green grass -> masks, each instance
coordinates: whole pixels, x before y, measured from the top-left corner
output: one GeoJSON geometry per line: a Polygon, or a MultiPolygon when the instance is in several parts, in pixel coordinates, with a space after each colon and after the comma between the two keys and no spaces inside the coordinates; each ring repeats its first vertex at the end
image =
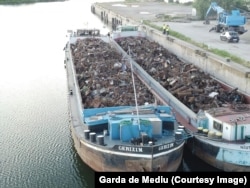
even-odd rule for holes
{"type": "MultiPolygon", "coordinates": [[[[206,44],[202,43],[199,43],[184,35],[180,33],[173,30],[170,30],[169,35],[194,45],[212,53],[224,58],[227,58],[233,61],[246,67],[250,68],[250,62],[243,59],[230,53],[226,51],[214,48],[209,48],[206,44]]],[[[161,31],[162,29],[160,26],[156,25],[153,23],[147,20],[144,20],[143,23],[144,24],[149,26],[157,30],[161,31]]]]}

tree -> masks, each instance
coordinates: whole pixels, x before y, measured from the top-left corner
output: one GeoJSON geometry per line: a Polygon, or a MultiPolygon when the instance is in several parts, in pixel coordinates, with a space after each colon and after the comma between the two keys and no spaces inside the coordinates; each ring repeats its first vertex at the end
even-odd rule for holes
{"type": "Polygon", "coordinates": [[[247,4],[249,4],[249,0],[214,0],[194,0],[193,7],[196,8],[196,11],[198,18],[203,19],[201,20],[205,19],[205,16],[208,9],[211,3],[211,2],[215,2],[221,7],[225,10],[227,11],[231,11],[233,9],[240,9],[247,10],[247,4]]]}
{"type": "Polygon", "coordinates": [[[201,19],[204,19],[205,17],[206,12],[211,2],[209,1],[211,0],[195,0],[193,4],[193,7],[196,9],[197,17],[201,19]]]}

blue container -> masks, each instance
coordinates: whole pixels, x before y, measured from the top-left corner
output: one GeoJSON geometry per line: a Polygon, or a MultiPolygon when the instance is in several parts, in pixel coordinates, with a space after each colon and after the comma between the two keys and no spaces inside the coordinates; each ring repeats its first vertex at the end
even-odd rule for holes
{"type": "Polygon", "coordinates": [[[145,125],[141,124],[140,126],[140,130],[141,132],[145,132],[149,137],[152,137],[152,125],[151,124],[145,125]]]}
{"type": "Polygon", "coordinates": [[[109,120],[109,126],[110,138],[113,140],[119,140],[120,138],[120,120],[109,120]]]}
{"type": "Polygon", "coordinates": [[[123,142],[127,142],[131,141],[132,138],[138,138],[139,136],[139,126],[137,125],[132,125],[132,121],[131,124],[125,124],[121,123],[120,128],[120,137],[123,142]]]}

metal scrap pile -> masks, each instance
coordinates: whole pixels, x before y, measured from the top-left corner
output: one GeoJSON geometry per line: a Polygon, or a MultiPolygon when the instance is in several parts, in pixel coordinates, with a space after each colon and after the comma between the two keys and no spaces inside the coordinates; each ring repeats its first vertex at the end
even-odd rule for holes
{"type": "Polygon", "coordinates": [[[201,109],[209,109],[214,106],[220,106],[226,103],[231,103],[235,102],[240,103],[242,102],[243,98],[237,91],[237,87],[234,91],[227,91],[223,89],[221,85],[200,69],[191,64],[184,63],[166,49],[155,42],[150,41],[145,38],[126,37],[128,38],[121,38],[116,41],[125,51],[129,50],[132,57],[135,61],[157,81],[183,103],[196,113],[201,109]]]}
{"type": "MultiPolygon", "coordinates": [[[[71,45],[71,50],[76,71],[79,87],[81,92],[82,102],[85,108],[100,107],[112,106],[127,105],[135,106],[135,100],[133,86],[132,76],[129,68],[126,67],[124,61],[126,61],[118,52],[107,43],[102,40],[98,38],[87,38],[85,39],[78,39],[74,45],[71,45]]],[[[138,105],[143,105],[145,102],[152,103],[155,101],[153,96],[146,87],[139,79],[135,77],[135,85],[137,97],[137,101],[138,105]]]]}

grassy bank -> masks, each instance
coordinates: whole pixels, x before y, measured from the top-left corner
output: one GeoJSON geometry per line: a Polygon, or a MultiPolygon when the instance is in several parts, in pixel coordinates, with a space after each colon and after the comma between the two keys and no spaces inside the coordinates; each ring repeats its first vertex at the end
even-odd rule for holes
{"type": "Polygon", "coordinates": [[[33,3],[44,2],[51,2],[62,1],[66,1],[64,0],[0,0],[0,5],[12,5],[27,4],[33,3]]]}

